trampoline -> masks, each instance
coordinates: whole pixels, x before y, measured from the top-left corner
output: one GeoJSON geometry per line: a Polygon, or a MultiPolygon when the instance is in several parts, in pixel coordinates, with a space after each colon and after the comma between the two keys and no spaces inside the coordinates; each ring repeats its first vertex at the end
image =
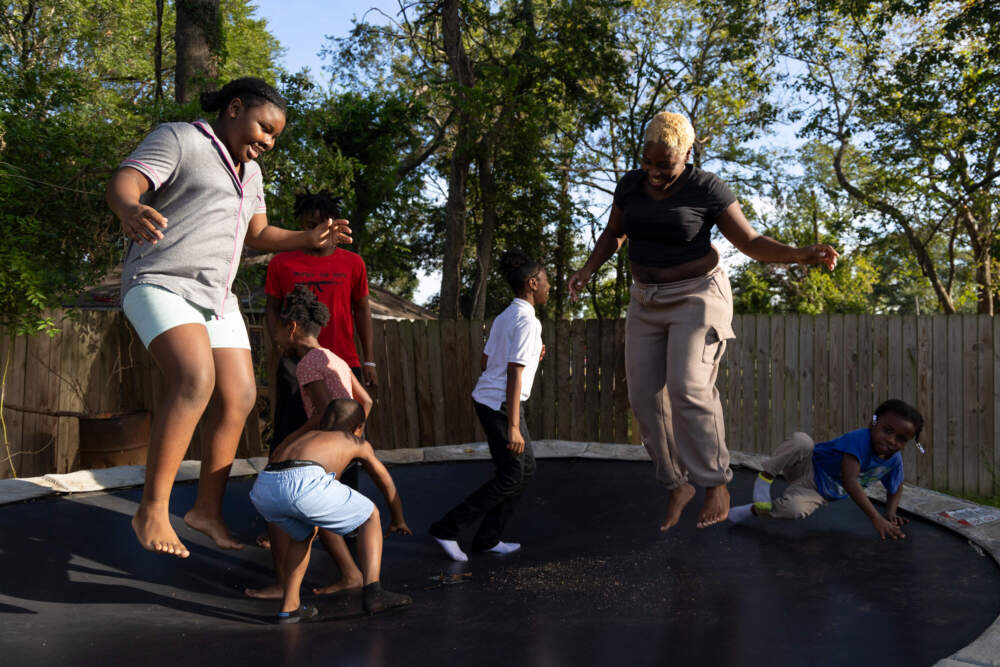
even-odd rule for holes
{"type": "MultiPolygon", "coordinates": [[[[251,544],[264,527],[247,500],[252,478],[231,478],[224,508],[229,525],[248,545],[240,552],[219,552],[206,538],[184,527],[179,518],[193,501],[195,485],[178,482],[172,495],[175,526],[193,554],[187,561],[156,555],[140,549],[128,524],[142,491],[138,488],[38,500],[0,507],[0,645],[7,665],[339,664],[344,665],[803,665],[929,665],[957,651],[980,635],[1000,615],[1000,569],[959,535],[912,516],[904,542],[881,541],[852,501],[837,502],[801,522],[757,521],[748,526],[725,524],[700,531],[693,527],[702,492],[687,509],[680,524],[664,536],[656,530],[667,501],[648,463],[578,459],[543,459],[506,535],[524,548],[512,556],[474,555],[468,563],[451,563],[426,534],[427,525],[490,475],[489,461],[391,466],[414,537],[391,536],[385,542],[382,572],[385,587],[414,596],[410,610],[383,616],[363,616],[359,594],[304,598],[320,607],[320,620],[293,626],[270,625],[277,603],[246,598],[242,588],[271,583],[270,553],[251,544]]],[[[332,582],[338,576],[327,553],[316,547],[303,591],[332,582]]],[[[737,469],[731,489],[736,503],[750,497],[754,472],[737,469]]],[[[361,490],[372,499],[382,499],[364,474],[361,490]]]]}

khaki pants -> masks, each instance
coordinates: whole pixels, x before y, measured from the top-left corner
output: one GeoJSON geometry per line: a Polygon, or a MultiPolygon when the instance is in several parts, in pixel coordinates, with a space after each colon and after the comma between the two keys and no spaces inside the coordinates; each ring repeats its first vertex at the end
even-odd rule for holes
{"type": "Polygon", "coordinates": [[[796,432],[779,445],[770,459],[763,466],[763,471],[773,476],[782,475],[788,483],[784,496],[774,501],[772,511],[761,515],[779,519],[800,519],[810,515],[817,509],[828,502],[818,491],[815,485],[814,470],[812,463],[814,443],[808,433],[796,432]]]}
{"type": "Polygon", "coordinates": [[[722,407],[715,383],[727,340],[735,337],[731,326],[733,309],[731,287],[722,266],[717,266],[704,276],[665,284],[633,283],[627,317],[625,350],[629,400],[637,420],[642,441],[655,465],[657,479],[670,490],[688,481],[708,488],[727,483],[732,478],[725,438],[722,407]]]}

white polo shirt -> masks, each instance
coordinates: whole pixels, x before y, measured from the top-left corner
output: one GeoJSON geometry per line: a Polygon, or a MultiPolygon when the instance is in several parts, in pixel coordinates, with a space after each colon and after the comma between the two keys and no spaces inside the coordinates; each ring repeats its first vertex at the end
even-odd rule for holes
{"type": "Polygon", "coordinates": [[[471,396],[474,400],[494,410],[500,410],[501,404],[506,401],[507,370],[509,362],[523,365],[520,400],[524,402],[529,398],[543,345],[541,335],[542,327],[531,304],[520,298],[516,298],[494,321],[483,353],[488,356],[487,368],[480,376],[471,396]]]}

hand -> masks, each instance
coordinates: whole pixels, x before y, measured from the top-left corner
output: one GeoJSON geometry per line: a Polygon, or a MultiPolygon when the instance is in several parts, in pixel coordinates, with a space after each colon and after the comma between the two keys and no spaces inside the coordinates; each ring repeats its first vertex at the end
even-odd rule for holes
{"type": "Polygon", "coordinates": [[[306,232],[310,246],[316,248],[324,248],[331,247],[342,244],[348,244],[353,243],[348,221],[341,219],[336,220],[328,218],[306,232]]]}
{"type": "Polygon", "coordinates": [[[546,352],[546,346],[543,344],[539,358],[539,362],[540,362],[545,358],[546,352]]]}
{"type": "Polygon", "coordinates": [[[509,426],[508,444],[507,448],[514,454],[519,455],[524,452],[525,442],[518,427],[509,426]]]}
{"type": "Polygon", "coordinates": [[[378,387],[378,380],[376,367],[365,365],[362,368],[363,380],[365,387],[378,387]]]}
{"type": "Polygon", "coordinates": [[[160,228],[166,229],[168,220],[152,207],[141,204],[137,204],[130,208],[126,216],[122,218],[123,231],[128,238],[140,244],[146,241],[156,244],[163,236],[160,228]]]}
{"type": "Polygon", "coordinates": [[[883,541],[888,537],[890,537],[894,540],[905,539],[905,535],[899,527],[893,523],[879,516],[876,520],[873,520],[873,525],[883,541]]]}
{"type": "Polygon", "coordinates": [[[392,534],[400,534],[413,536],[413,534],[411,530],[404,521],[391,522],[384,536],[387,537],[392,534]]]}
{"type": "Polygon", "coordinates": [[[904,517],[896,515],[895,512],[888,512],[885,516],[886,520],[896,526],[900,526],[904,525],[910,521],[904,517]]]}
{"type": "Polygon", "coordinates": [[[809,265],[816,264],[823,264],[831,271],[835,268],[839,255],[833,247],[827,244],[815,244],[798,249],[799,256],[798,263],[809,265]]]}
{"type": "Polygon", "coordinates": [[[568,282],[568,286],[571,298],[574,302],[579,300],[579,295],[584,289],[591,276],[591,272],[581,269],[571,275],[568,282]]]}

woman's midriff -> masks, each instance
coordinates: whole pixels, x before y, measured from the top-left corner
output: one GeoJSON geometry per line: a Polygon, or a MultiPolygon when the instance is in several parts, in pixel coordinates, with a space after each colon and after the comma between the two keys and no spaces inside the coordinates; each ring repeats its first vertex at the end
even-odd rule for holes
{"type": "Polygon", "coordinates": [[[632,263],[630,268],[635,282],[650,284],[662,284],[680,281],[704,275],[713,269],[720,262],[718,253],[713,246],[709,253],[698,259],[675,266],[665,267],[649,267],[632,263]]]}

